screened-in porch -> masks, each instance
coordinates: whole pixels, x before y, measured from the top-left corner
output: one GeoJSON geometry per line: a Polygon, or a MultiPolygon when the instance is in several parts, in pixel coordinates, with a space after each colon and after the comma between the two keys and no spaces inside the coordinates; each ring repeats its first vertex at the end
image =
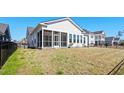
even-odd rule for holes
{"type": "Polygon", "coordinates": [[[41,30],[43,31],[39,31],[37,35],[37,47],[40,48],[50,47],[54,48],[61,47],[67,47],[67,33],[58,31],[46,30],[41,30]]]}

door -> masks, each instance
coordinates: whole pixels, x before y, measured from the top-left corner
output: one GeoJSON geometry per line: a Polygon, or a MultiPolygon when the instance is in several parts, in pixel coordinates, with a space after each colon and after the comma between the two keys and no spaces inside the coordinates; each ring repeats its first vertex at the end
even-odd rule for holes
{"type": "Polygon", "coordinates": [[[59,47],[60,40],[59,39],[59,35],[54,35],[54,47],[59,47]]]}

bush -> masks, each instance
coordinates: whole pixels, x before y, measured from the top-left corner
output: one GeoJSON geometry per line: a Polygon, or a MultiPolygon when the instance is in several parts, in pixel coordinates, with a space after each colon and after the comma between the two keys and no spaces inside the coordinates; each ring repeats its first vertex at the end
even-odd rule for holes
{"type": "Polygon", "coordinates": [[[58,71],[57,74],[60,75],[64,74],[64,72],[62,71],[58,71]]]}
{"type": "Polygon", "coordinates": [[[124,42],[119,44],[120,46],[124,46],[124,42]]]}

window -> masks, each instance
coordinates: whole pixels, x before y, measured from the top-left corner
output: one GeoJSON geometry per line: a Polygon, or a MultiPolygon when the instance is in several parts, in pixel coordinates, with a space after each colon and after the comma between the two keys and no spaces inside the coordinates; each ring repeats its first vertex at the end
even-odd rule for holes
{"type": "Polygon", "coordinates": [[[39,39],[40,35],[40,32],[38,32],[37,35],[37,45],[39,48],[40,44],[38,43],[40,43],[39,39]]]}
{"type": "Polygon", "coordinates": [[[99,35],[99,39],[101,39],[101,35],[99,35]]]}
{"type": "Polygon", "coordinates": [[[104,35],[102,35],[102,38],[104,38],[104,35]]]}
{"type": "Polygon", "coordinates": [[[75,44],[76,40],[76,35],[73,35],[73,41],[75,44]]]}
{"type": "Polygon", "coordinates": [[[99,39],[97,38],[99,37],[95,36],[96,39],[99,39]]]}
{"type": "Polygon", "coordinates": [[[72,43],[72,34],[69,34],[69,42],[72,43]]]}
{"type": "Polygon", "coordinates": [[[61,33],[61,45],[62,47],[66,47],[67,45],[67,33],[61,33]]]}
{"type": "Polygon", "coordinates": [[[77,35],[77,43],[79,43],[79,35],[77,35]]]}
{"type": "Polygon", "coordinates": [[[91,38],[93,38],[93,35],[91,35],[91,38]]]}
{"type": "Polygon", "coordinates": [[[80,41],[82,44],[82,36],[80,36],[80,41]]]}
{"type": "Polygon", "coordinates": [[[34,39],[34,44],[36,44],[36,39],[34,39]]]}
{"type": "Polygon", "coordinates": [[[84,36],[84,45],[86,43],[85,38],[84,36]]]}

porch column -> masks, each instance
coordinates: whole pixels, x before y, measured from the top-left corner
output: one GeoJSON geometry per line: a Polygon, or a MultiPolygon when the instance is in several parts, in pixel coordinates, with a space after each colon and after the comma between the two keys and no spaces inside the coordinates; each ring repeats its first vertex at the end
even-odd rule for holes
{"type": "Polygon", "coordinates": [[[43,36],[44,32],[44,30],[42,28],[42,48],[44,48],[43,43],[44,39],[43,41],[44,37],[43,39],[44,34],[43,36]]]}
{"type": "Polygon", "coordinates": [[[53,34],[53,30],[52,32],[52,47],[53,49],[53,44],[54,42],[53,41],[53,36],[54,38],[53,34]]]}
{"type": "Polygon", "coordinates": [[[59,33],[60,37],[59,42],[60,40],[59,44],[60,42],[60,48],[61,46],[61,31],[60,34],[59,33]]]}

